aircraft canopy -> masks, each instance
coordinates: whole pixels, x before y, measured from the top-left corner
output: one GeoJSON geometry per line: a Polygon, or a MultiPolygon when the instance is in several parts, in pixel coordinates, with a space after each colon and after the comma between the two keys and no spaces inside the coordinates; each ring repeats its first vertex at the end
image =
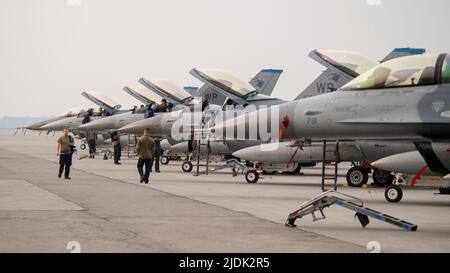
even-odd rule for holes
{"type": "Polygon", "coordinates": [[[173,83],[165,80],[149,79],[145,79],[146,82],[151,88],[156,90],[156,91],[173,97],[180,102],[192,96],[186,91],[180,87],[173,83]]]}
{"type": "Polygon", "coordinates": [[[137,98],[142,102],[149,103],[158,103],[164,98],[162,97],[156,93],[148,89],[141,86],[128,86],[124,88],[126,92],[137,98]]]}
{"type": "Polygon", "coordinates": [[[356,77],[377,65],[378,63],[372,60],[367,57],[355,52],[338,50],[322,50],[318,49],[320,50],[315,50],[315,53],[324,60],[334,66],[346,73],[355,77],[356,77]]]}
{"type": "Polygon", "coordinates": [[[450,82],[450,55],[447,55],[444,61],[443,65],[441,79],[442,77],[442,83],[445,84],[449,84],[450,82]]]}
{"type": "Polygon", "coordinates": [[[204,69],[196,68],[196,70],[202,77],[211,82],[217,85],[239,97],[244,97],[250,93],[256,91],[254,87],[238,78],[232,74],[226,71],[217,69],[204,69]]]}
{"type": "Polygon", "coordinates": [[[450,75],[449,58],[444,54],[428,54],[426,55],[417,55],[397,58],[380,64],[359,76],[342,87],[342,90],[353,90],[376,89],[399,87],[415,86],[434,85],[447,82],[450,83],[450,75]],[[442,74],[442,81],[438,82],[441,77],[442,74]]]}
{"type": "Polygon", "coordinates": [[[102,93],[96,92],[84,92],[81,94],[90,100],[94,103],[101,107],[107,107],[111,109],[120,109],[121,107],[122,106],[110,98],[106,95],[102,93]]]}

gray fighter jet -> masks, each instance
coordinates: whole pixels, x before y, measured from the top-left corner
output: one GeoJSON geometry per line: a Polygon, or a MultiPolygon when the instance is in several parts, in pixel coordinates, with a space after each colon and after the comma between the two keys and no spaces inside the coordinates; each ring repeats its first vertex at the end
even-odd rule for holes
{"type": "MultiPolygon", "coordinates": [[[[128,86],[124,88],[125,92],[142,102],[144,105],[156,106],[163,98],[170,103],[173,107],[169,107],[170,111],[176,111],[181,109],[185,106],[192,105],[193,97],[198,95],[202,96],[209,97],[211,101],[219,101],[224,97],[218,95],[216,91],[212,88],[205,86],[199,90],[197,87],[185,87],[182,89],[175,84],[164,80],[149,79],[141,78],[140,81],[146,88],[139,86],[128,86]]],[[[139,109],[136,111],[131,111],[93,121],[79,126],[79,130],[106,131],[116,130],[131,123],[145,119],[145,110],[139,109]]],[[[264,69],[259,72],[255,77],[251,79],[250,83],[263,92],[271,94],[282,70],[264,69]]],[[[156,116],[162,114],[157,112],[156,116]]]]}
{"type": "MultiPolygon", "coordinates": [[[[450,163],[448,150],[441,148],[449,145],[450,131],[450,57],[446,54],[428,54],[403,57],[385,62],[364,73],[335,92],[284,104],[279,106],[250,113],[232,120],[228,120],[223,123],[212,128],[211,132],[225,139],[236,139],[235,127],[241,127],[246,131],[250,127],[249,121],[259,120],[258,128],[263,124],[270,128],[271,139],[294,140],[303,143],[313,140],[399,139],[412,141],[430,169],[435,173],[443,176],[450,173],[450,163]]],[[[261,135],[257,131],[256,138],[261,140],[261,135]]]]}
{"type": "MultiPolygon", "coordinates": [[[[335,50],[315,50],[310,53],[310,57],[314,60],[328,68],[296,98],[300,99],[315,96],[331,92],[342,86],[362,73],[377,65],[377,63],[362,55],[354,52],[335,50]]],[[[299,161],[293,159],[290,164],[285,164],[290,160],[272,162],[274,160],[263,161],[264,155],[258,156],[258,150],[268,150],[263,147],[255,146],[261,143],[257,141],[238,141],[228,140],[221,142],[211,142],[208,150],[210,154],[219,155],[229,154],[241,150],[233,155],[242,159],[256,161],[251,158],[260,158],[258,166],[263,170],[263,173],[272,173],[276,171],[280,171],[294,173],[298,173],[302,166],[311,166],[318,162],[322,161],[322,145],[317,144],[307,148],[309,153],[308,159],[299,161]],[[311,154],[315,156],[312,159],[311,154]]],[[[363,186],[368,180],[367,168],[356,166],[349,171],[347,176],[350,185],[355,186],[363,186]]],[[[276,149],[270,149],[271,159],[277,158],[276,154],[281,154],[279,158],[283,158],[287,154],[293,154],[297,149],[288,143],[283,143],[276,149]],[[289,149],[292,153],[287,153],[289,149]]],[[[399,55],[410,54],[419,54],[424,52],[424,49],[396,48],[384,60],[395,58],[399,55]]],[[[187,153],[189,148],[186,143],[180,143],[171,147],[171,151],[178,153],[187,153]]],[[[376,171],[374,176],[378,184],[386,184],[386,179],[390,179],[389,174],[380,175],[380,171],[376,171]]],[[[359,152],[360,157],[355,157],[354,149],[347,151],[353,154],[343,155],[341,159],[348,158],[352,161],[362,161],[365,159],[359,152]]],[[[193,74],[201,79],[209,77],[197,72],[193,74]]],[[[234,98],[233,94],[230,90],[230,97],[237,101],[241,98],[234,98]]],[[[206,153],[206,147],[200,147],[200,152],[206,153]]],[[[357,147],[354,143],[347,143],[347,146],[357,147]]],[[[341,154],[345,153],[346,149],[342,149],[341,154]]],[[[254,180],[249,183],[253,183],[257,181],[254,180]]],[[[304,154],[302,150],[299,154],[304,154]]],[[[258,176],[252,175],[257,179],[258,176]]]]}
{"type": "Polygon", "coordinates": [[[43,126],[47,124],[71,117],[75,117],[81,114],[86,112],[86,110],[82,108],[78,107],[80,108],[73,108],[53,118],[31,124],[24,127],[25,129],[30,130],[45,131],[45,130],[41,128],[43,126]]]}
{"type": "MultiPolygon", "coordinates": [[[[116,115],[109,116],[80,125],[78,129],[83,131],[87,130],[99,132],[102,131],[114,131],[128,124],[144,119],[148,106],[155,110],[155,106],[163,99],[169,101],[171,106],[167,107],[171,109],[173,107],[178,108],[181,103],[191,97],[189,93],[169,81],[161,80],[147,80],[153,84],[152,85],[153,91],[141,86],[130,86],[124,87],[124,91],[139,100],[147,106],[142,109],[135,109],[116,115]],[[170,96],[166,94],[171,94],[170,96]]],[[[162,114],[162,113],[156,111],[155,116],[162,114]]]]}
{"type": "MultiPolygon", "coordinates": [[[[322,64],[327,68],[311,85],[302,92],[298,98],[302,98],[332,92],[363,72],[375,66],[377,63],[364,56],[354,52],[334,50],[316,50],[310,53],[310,57],[322,64]]],[[[200,89],[199,94],[214,102],[218,100],[211,100],[212,96],[206,90],[214,88],[217,97],[224,98],[219,101],[224,103],[224,105],[229,104],[236,106],[241,106],[244,110],[236,113],[236,115],[241,115],[248,105],[256,106],[260,105],[264,106],[278,104],[284,101],[280,100],[270,101],[270,99],[258,94],[257,90],[249,91],[251,89],[234,76],[222,70],[208,69],[193,69],[190,73],[205,84],[203,88],[200,89]]],[[[135,132],[140,132],[144,127],[150,128],[153,134],[165,136],[171,134],[172,124],[182,116],[184,112],[180,112],[167,116],[166,120],[163,115],[159,118],[132,124],[120,130],[131,133],[134,127],[135,132]]],[[[226,154],[230,155],[234,151],[262,143],[257,141],[228,141],[224,143],[220,142],[210,142],[209,153],[219,155],[226,154]]],[[[172,146],[171,151],[178,153],[189,153],[189,146],[187,143],[180,143],[172,146]]],[[[404,54],[397,52],[401,49],[396,49],[390,54],[393,58],[396,54],[404,54]]],[[[193,169],[188,165],[187,170],[193,169]]],[[[274,71],[272,70],[262,70],[265,71],[274,71]]],[[[202,146],[199,152],[202,152],[202,146]]],[[[226,111],[230,111],[229,107],[226,111]]]]}
{"type": "MultiPolygon", "coordinates": [[[[203,103],[202,109],[203,111],[207,104],[216,104],[220,102],[226,105],[230,104],[245,106],[249,104],[248,100],[251,100],[254,104],[265,101],[270,101],[273,103],[282,103],[283,101],[275,99],[265,95],[259,94],[257,90],[251,85],[242,81],[230,73],[222,70],[212,69],[193,69],[190,73],[196,75],[201,74],[201,78],[204,84],[197,92],[196,97],[203,97],[203,102],[197,101],[196,104],[203,103]],[[234,96],[229,94],[235,94],[234,96]]],[[[135,122],[121,128],[119,131],[126,133],[141,133],[145,128],[149,128],[153,135],[163,137],[171,136],[172,125],[183,116],[186,110],[192,112],[193,108],[191,103],[191,107],[174,111],[147,119],[135,122]]],[[[144,78],[140,78],[139,82],[148,88],[154,90],[152,83],[144,78]]],[[[273,83],[274,76],[272,76],[267,84],[260,85],[267,90],[273,90],[273,88],[269,88],[269,83],[273,83]]],[[[267,75],[268,70],[262,70],[251,82],[263,75],[267,75]]],[[[277,80],[282,70],[274,70],[276,73],[269,72],[275,75],[277,80]]],[[[170,96],[174,96],[178,92],[173,92],[170,96]]],[[[188,101],[193,99],[190,95],[188,101]]],[[[182,101],[184,104],[186,101],[182,101]]]]}
{"type": "MultiPolygon", "coordinates": [[[[99,116],[92,117],[92,120],[100,119],[106,116],[119,114],[125,112],[120,110],[121,105],[117,103],[104,94],[95,92],[83,92],[82,95],[94,103],[98,106],[104,109],[105,113],[99,113],[99,116]]],[[[69,128],[71,130],[77,130],[80,125],[81,125],[85,115],[85,113],[81,113],[76,116],[70,117],[52,122],[45,125],[40,128],[43,130],[52,131],[61,130],[65,128],[69,128]]]]}

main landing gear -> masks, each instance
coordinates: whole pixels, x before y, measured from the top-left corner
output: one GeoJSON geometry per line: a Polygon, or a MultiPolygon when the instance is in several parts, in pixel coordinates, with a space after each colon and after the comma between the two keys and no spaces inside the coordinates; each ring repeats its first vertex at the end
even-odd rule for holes
{"type": "MultiPolygon", "coordinates": [[[[347,173],[346,177],[348,185],[352,187],[361,187],[368,183],[369,177],[369,169],[361,166],[353,166],[347,173]]],[[[395,178],[390,172],[385,171],[377,169],[373,169],[372,173],[372,177],[375,184],[380,187],[386,187],[392,184],[395,178]]]]}

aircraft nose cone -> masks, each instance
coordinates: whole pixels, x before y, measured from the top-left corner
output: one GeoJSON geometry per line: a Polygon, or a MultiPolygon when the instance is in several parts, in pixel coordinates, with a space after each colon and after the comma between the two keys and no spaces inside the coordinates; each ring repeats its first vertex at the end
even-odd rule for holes
{"type": "Polygon", "coordinates": [[[47,124],[40,127],[40,129],[46,130],[50,130],[53,129],[53,125],[50,123],[51,124],[47,124]]]}
{"type": "Polygon", "coordinates": [[[143,121],[139,121],[137,122],[132,123],[120,128],[119,129],[118,131],[122,133],[141,133],[144,128],[142,129],[141,130],[143,121]]]}
{"type": "Polygon", "coordinates": [[[241,149],[243,150],[239,150],[233,153],[232,155],[238,158],[246,160],[250,160],[252,159],[248,159],[247,156],[247,152],[245,150],[247,149],[241,149]]]}
{"type": "Polygon", "coordinates": [[[370,164],[372,167],[378,169],[388,171],[393,168],[395,169],[397,166],[399,162],[398,163],[396,159],[391,156],[383,158],[382,158],[371,163],[370,164]]]}
{"type": "Polygon", "coordinates": [[[175,153],[187,153],[188,151],[188,142],[186,141],[184,142],[182,142],[175,145],[171,146],[171,151],[175,153]]]}
{"type": "Polygon", "coordinates": [[[24,127],[26,128],[24,129],[31,130],[38,130],[36,129],[41,128],[35,125],[29,125],[24,127]]]}
{"type": "Polygon", "coordinates": [[[232,155],[244,160],[254,161],[258,161],[262,159],[261,156],[265,155],[261,152],[260,147],[259,145],[256,146],[250,147],[239,150],[233,153],[232,155]]]}
{"type": "Polygon", "coordinates": [[[153,135],[157,135],[162,133],[162,116],[156,116],[142,120],[134,122],[119,129],[120,132],[125,133],[142,133],[144,129],[149,129],[151,134],[153,135]]]}
{"type": "Polygon", "coordinates": [[[371,163],[371,166],[381,170],[407,174],[415,174],[427,164],[418,151],[411,151],[413,152],[402,153],[393,155],[383,158],[371,163]]]}
{"type": "Polygon", "coordinates": [[[90,123],[85,123],[87,124],[83,124],[78,127],[80,130],[90,130],[92,128],[92,124],[90,123]]]}
{"type": "Polygon", "coordinates": [[[45,122],[40,121],[42,122],[38,122],[31,124],[30,124],[26,126],[25,125],[25,129],[32,130],[36,130],[42,127],[45,123],[45,122]]]}
{"type": "MultiPolygon", "coordinates": [[[[223,121],[217,121],[215,126],[210,129],[212,135],[220,139],[233,140],[258,140],[267,141],[279,139],[281,119],[285,116],[284,109],[277,107],[271,107],[269,108],[262,108],[259,110],[243,113],[234,118],[230,118],[225,115],[223,121]]],[[[292,125],[289,125],[289,128],[284,129],[283,139],[291,137],[290,132],[292,125]]]]}
{"type": "Polygon", "coordinates": [[[81,130],[97,130],[97,131],[110,129],[114,129],[114,119],[109,117],[101,119],[97,120],[96,120],[83,124],[78,127],[81,130]]]}

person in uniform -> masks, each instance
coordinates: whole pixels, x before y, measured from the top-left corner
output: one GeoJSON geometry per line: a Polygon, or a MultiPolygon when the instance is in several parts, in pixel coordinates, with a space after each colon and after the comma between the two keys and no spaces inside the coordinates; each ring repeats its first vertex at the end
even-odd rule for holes
{"type": "Polygon", "coordinates": [[[96,150],[96,143],[97,135],[95,132],[91,131],[87,131],[86,134],[86,138],[89,148],[89,158],[95,158],[96,150]]]}
{"type": "Polygon", "coordinates": [[[144,116],[145,119],[149,118],[154,117],[155,113],[154,115],[154,109],[153,111],[152,105],[147,105],[144,116]]]}
{"type": "Polygon", "coordinates": [[[161,138],[157,137],[155,137],[154,142],[155,144],[154,163],[155,168],[154,169],[156,173],[160,173],[160,164],[161,148],[160,141],[161,143],[161,138]]]}
{"type": "Polygon", "coordinates": [[[155,148],[154,141],[152,137],[150,137],[150,133],[149,129],[144,129],[144,136],[138,140],[136,148],[136,152],[138,156],[138,161],[137,166],[140,177],[140,183],[148,184],[150,175],[152,168],[154,157],[155,152],[155,148]],[[144,165],[145,167],[145,173],[144,170],[144,165]]]}
{"type": "Polygon", "coordinates": [[[59,167],[58,178],[62,178],[61,177],[64,170],[64,178],[67,179],[71,179],[70,176],[70,168],[72,164],[72,159],[73,149],[75,145],[73,137],[69,135],[69,131],[66,127],[63,132],[64,132],[62,136],[57,140],[57,156],[59,156],[59,167]]]}
{"type": "Polygon", "coordinates": [[[166,112],[168,108],[167,100],[166,99],[162,99],[160,104],[157,105],[155,112],[166,112]]]}
{"type": "Polygon", "coordinates": [[[93,115],[97,117],[104,115],[103,114],[103,108],[101,107],[99,107],[98,112],[93,115]]]}
{"type": "Polygon", "coordinates": [[[121,165],[120,161],[121,157],[121,150],[120,137],[117,131],[113,131],[115,132],[111,133],[111,139],[114,151],[114,164],[117,165],[121,165]]]}

